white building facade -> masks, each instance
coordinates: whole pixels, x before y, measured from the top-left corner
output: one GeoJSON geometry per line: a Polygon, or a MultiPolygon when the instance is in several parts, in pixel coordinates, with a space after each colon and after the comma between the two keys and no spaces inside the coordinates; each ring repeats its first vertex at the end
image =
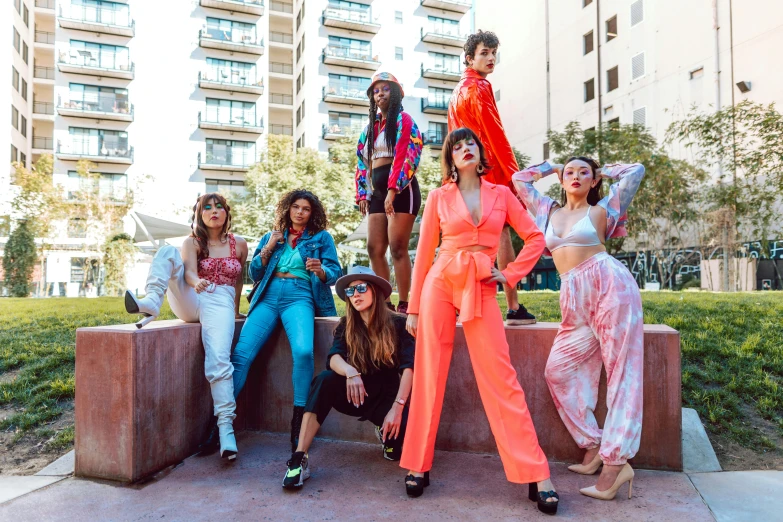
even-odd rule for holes
{"type": "MultiPolygon", "coordinates": [[[[727,0],[543,0],[535,2],[476,2],[476,28],[497,32],[501,42],[499,67],[490,79],[499,97],[498,105],[510,142],[537,162],[548,158],[546,134],[549,129],[561,131],[568,122],[578,121],[585,130],[602,122],[643,123],[660,142],[671,122],[684,116],[693,106],[707,112],[748,99],[758,102],[783,104],[783,70],[777,66],[776,52],[783,44],[783,4],[775,0],[754,0],[746,2],[727,0]]],[[[687,151],[676,146],[672,153],[687,158],[687,151]]]]}

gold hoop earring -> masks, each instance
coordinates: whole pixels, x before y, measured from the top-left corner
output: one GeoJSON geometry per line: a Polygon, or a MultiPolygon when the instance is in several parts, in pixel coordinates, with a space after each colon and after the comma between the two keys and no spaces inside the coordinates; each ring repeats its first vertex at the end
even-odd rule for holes
{"type": "Polygon", "coordinates": [[[455,165],[452,165],[451,170],[451,175],[450,173],[451,180],[452,182],[457,183],[458,179],[458,173],[456,169],[455,165]]]}
{"type": "Polygon", "coordinates": [[[481,163],[480,163],[477,168],[477,172],[480,176],[481,175],[484,173],[485,169],[483,164],[481,163]]]}

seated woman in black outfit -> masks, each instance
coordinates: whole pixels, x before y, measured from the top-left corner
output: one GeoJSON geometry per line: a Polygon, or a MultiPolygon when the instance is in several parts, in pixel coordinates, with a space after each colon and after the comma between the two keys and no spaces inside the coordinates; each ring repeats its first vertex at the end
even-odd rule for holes
{"type": "Polygon", "coordinates": [[[348,274],[337,280],[335,287],[337,295],[346,302],[346,316],[341,319],[334,333],[334,341],[327,358],[327,369],[314,378],[306,405],[297,448],[289,461],[283,484],[286,489],[299,489],[310,475],[307,452],[317,432],[332,408],[344,414],[372,422],[383,445],[383,457],[396,462],[400,458],[408,412],[407,404],[412,385],[415,340],[407,331],[405,316],[390,311],[384,303],[391,293],[391,284],[366,267],[352,267],[348,274]]]}

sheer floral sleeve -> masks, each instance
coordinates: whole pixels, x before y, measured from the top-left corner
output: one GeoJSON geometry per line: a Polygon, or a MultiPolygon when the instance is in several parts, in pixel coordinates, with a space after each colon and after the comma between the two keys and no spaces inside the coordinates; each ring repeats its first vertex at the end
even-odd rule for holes
{"type": "Polygon", "coordinates": [[[555,173],[548,161],[543,163],[529,167],[512,175],[512,181],[519,196],[528,211],[534,219],[537,227],[544,233],[550,212],[555,205],[559,205],[555,200],[541,193],[534,187],[533,182],[539,179],[555,173]]]}
{"type": "Polygon", "coordinates": [[[619,164],[605,165],[602,170],[603,176],[615,182],[610,186],[609,193],[597,204],[606,210],[607,219],[606,224],[606,238],[625,237],[627,233],[625,226],[627,219],[627,211],[640,185],[646,171],[642,164],[619,164]]]}

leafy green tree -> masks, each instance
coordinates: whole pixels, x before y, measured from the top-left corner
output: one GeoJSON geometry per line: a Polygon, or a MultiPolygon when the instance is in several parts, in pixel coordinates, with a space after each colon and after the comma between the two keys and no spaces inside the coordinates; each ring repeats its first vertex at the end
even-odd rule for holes
{"type": "Polygon", "coordinates": [[[531,157],[524,153],[520,151],[515,147],[511,147],[518,165],[520,169],[523,169],[530,165],[532,161],[531,157]]]}
{"type": "MultiPolygon", "coordinates": [[[[624,239],[630,240],[632,250],[651,252],[657,259],[658,279],[662,285],[671,285],[679,262],[676,252],[685,248],[694,238],[694,232],[702,216],[703,210],[699,204],[700,195],[707,177],[706,172],[684,161],[671,158],[643,126],[606,124],[601,128],[599,157],[599,136],[596,130],[582,130],[577,122],[570,122],[562,132],[550,131],[548,136],[555,163],[564,164],[570,156],[582,156],[593,157],[601,164],[642,162],[646,170],[646,175],[628,213],[628,237],[606,241],[608,250],[616,254],[627,245],[624,239]]],[[[550,190],[550,195],[558,195],[561,186],[555,185],[550,190]]]]}
{"type": "MultiPolygon", "coordinates": [[[[714,182],[705,188],[702,203],[708,213],[708,222],[714,226],[705,229],[705,236],[712,239],[723,236],[721,243],[726,252],[735,252],[741,236],[763,239],[763,255],[769,255],[767,240],[781,231],[779,206],[783,192],[783,117],[773,104],[766,105],[745,100],[734,106],[710,113],[703,113],[694,108],[684,119],[672,123],[667,131],[666,141],[670,144],[678,143],[685,146],[703,168],[715,172],[714,182]]],[[[729,291],[734,285],[728,283],[730,270],[726,270],[724,283],[729,291]]],[[[735,284],[740,275],[735,273],[735,284]]]]}
{"type": "Polygon", "coordinates": [[[125,233],[121,233],[113,236],[107,240],[103,246],[104,286],[106,295],[112,295],[121,296],[127,287],[127,271],[137,251],[131,236],[125,233]]]}
{"type": "Polygon", "coordinates": [[[26,297],[30,295],[32,277],[37,259],[37,249],[34,235],[29,222],[22,219],[11,233],[5,246],[2,264],[4,273],[4,283],[10,295],[16,297],[26,297]]]}

